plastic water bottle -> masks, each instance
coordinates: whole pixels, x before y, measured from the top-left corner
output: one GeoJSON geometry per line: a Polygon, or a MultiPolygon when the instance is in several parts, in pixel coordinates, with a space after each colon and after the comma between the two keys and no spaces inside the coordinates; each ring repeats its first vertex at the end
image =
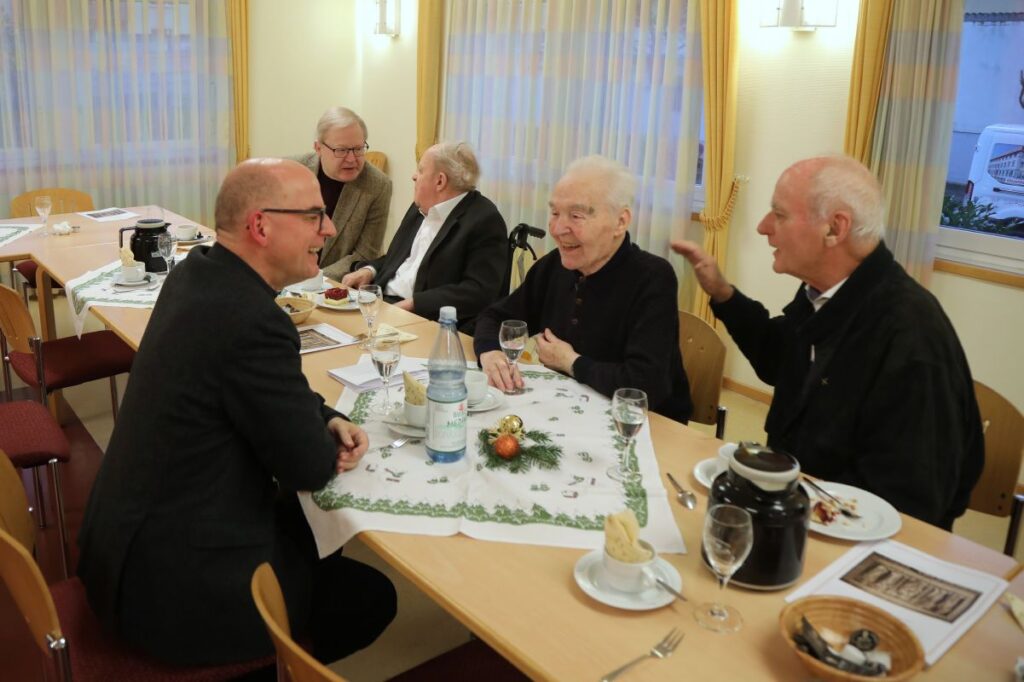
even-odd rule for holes
{"type": "Polygon", "coordinates": [[[467,368],[465,358],[456,327],[456,309],[450,305],[440,308],[440,327],[428,364],[429,380],[427,391],[426,451],[432,460],[439,463],[457,462],[465,456],[467,435],[467,392],[465,381],[467,368]]]}

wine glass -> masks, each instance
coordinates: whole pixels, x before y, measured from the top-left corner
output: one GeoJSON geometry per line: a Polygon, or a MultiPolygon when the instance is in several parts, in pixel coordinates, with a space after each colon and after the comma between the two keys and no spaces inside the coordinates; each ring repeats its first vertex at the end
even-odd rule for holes
{"type": "Polygon", "coordinates": [[[376,410],[380,414],[386,416],[399,405],[391,403],[389,390],[391,375],[401,359],[401,347],[397,335],[390,335],[374,336],[368,340],[372,362],[382,380],[384,388],[384,397],[383,404],[376,410]]]}
{"type": "Polygon", "coordinates": [[[619,388],[613,394],[611,409],[612,417],[619,435],[625,442],[622,457],[619,464],[607,470],[607,475],[614,480],[622,482],[634,482],[640,480],[639,472],[629,466],[630,459],[635,459],[635,446],[634,439],[641,429],[645,421],[648,408],[648,401],[646,393],[640,389],[628,388],[619,388]]]}
{"type": "Polygon", "coordinates": [[[172,236],[165,232],[158,235],[157,242],[157,250],[165,262],[165,272],[169,274],[171,267],[171,262],[170,258],[175,249],[175,242],[172,236]]]}
{"type": "MultiPolygon", "coordinates": [[[[753,540],[752,517],[746,510],[732,505],[720,504],[711,507],[705,518],[702,551],[708,563],[718,578],[721,593],[732,575],[739,569],[751,551],[753,540]]],[[[734,632],[740,630],[743,620],[738,610],[715,601],[697,606],[694,612],[695,619],[704,628],[718,632],[734,632]]]]}
{"type": "MultiPolygon", "coordinates": [[[[518,359],[525,349],[528,336],[528,326],[526,322],[519,320],[506,320],[501,323],[499,334],[499,343],[506,357],[510,371],[514,376],[518,359]]],[[[525,392],[525,388],[512,386],[514,387],[504,393],[508,394],[517,395],[525,392]]]]}
{"type": "Polygon", "coordinates": [[[361,346],[363,348],[369,348],[369,341],[374,337],[376,322],[376,318],[381,308],[383,301],[381,287],[378,285],[369,284],[360,286],[357,295],[357,301],[362,315],[367,325],[368,330],[366,339],[361,346]]]}
{"type": "Polygon", "coordinates": [[[46,227],[49,214],[50,215],[52,208],[52,200],[50,196],[46,195],[35,196],[33,203],[35,211],[42,218],[43,234],[49,234],[46,227]]]}

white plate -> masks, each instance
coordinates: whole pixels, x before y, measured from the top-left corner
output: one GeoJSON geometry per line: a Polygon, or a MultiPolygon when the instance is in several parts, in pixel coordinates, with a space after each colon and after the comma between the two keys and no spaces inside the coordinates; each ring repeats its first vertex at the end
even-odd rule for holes
{"type": "MultiPolygon", "coordinates": [[[[598,549],[586,554],[577,561],[574,570],[574,576],[577,583],[588,596],[602,603],[618,608],[629,610],[649,610],[663,607],[677,598],[651,580],[648,587],[638,593],[628,593],[617,590],[607,585],[603,579],[602,550],[598,549]]],[[[677,569],[659,556],[649,570],[678,591],[682,591],[682,581],[677,569]]]]}
{"type": "Polygon", "coordinates": [[[339,306],[324,304],[324,296],[321,292],[320,294],[316,294],[314,299],[317,306],[327,310],[346,311],[358,310],[358,302],[347,299],[339,306]]]}
{"type": "Polygon", "coordinates": [[[213,239],[213,236],[208,234],[204,235],[202,233],[198,233],[196,238],[187,240],[176,239],[177,245],[193,245],[200,244],[204,243],[213,239]]]}
{"type": "Polygon", "coordinates": [[[693,474],[697,481],[706,488],[709,488],[714,480],[723,470],[721,467],[721,459],[716,457],[702,460],[695,465],[693,470],[693,474]]]}
{"type": "MultiPolygon", "coordinates": [[[[858,541],[873,541],[890,537],[899,531],[902,524],[900,516],[896,509],[884,499],[867,491],[853,486],[837,483],[818,481],[819,486],[842,500],[854,504],[856,512],[863,518],[853,519],[839,514],[833,522],[826,525],[817,522],[812,518],[809,529],[820,534],[840,539],[858,541]]],[[[808,486],[804,486],[810,496],[812,505],[818,499],[815,492],[808,486]]]]}
{"type": "Polygon", "coordinates": [[[114,284],[121,287],[136,288],[148,285],[155,281],[155,275],[147,272],[141,280],[133,282],[127,282],[122,280],[120,272],[114,276],[113,281],[114,284]]]}
{"type": "Polygon", "coordinates": [[[426,433],[425,428],[411,425],[406,423],[404,413],[404,409],[400,408],[391,412],[386,418],[384,422],[388,429],[400,435],[418,438],[426,438],[426,433]]]}
{"type": "Polygon", "coordinates": [[[477,403],[473,404],[467,403],[467,410],[471,413],[485,412],[505,405],[505,398],[501,391],[494,387],[488,387],[487,395],[477,403]]]}

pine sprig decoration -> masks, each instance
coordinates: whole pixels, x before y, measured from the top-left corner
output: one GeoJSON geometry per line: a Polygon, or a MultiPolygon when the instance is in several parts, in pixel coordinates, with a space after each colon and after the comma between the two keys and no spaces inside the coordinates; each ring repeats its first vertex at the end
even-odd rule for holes
{"type": "Polygon", "coordinates": [[[557,469],[562,453],[562,448],[553,442],[548,434],[539,430],[525,431],[519,454],[511,459],[505,459],[497,455],[493,446],[490,441],[491,434],[488,429],[481,429],[478,434],[478,450],[484,457],[484,465],[489,469],[506,469],[511,473],[523,473],[535,466],[541,469],[557,469]],[[526,443],[531,440],[531,444],[526,443]]]}

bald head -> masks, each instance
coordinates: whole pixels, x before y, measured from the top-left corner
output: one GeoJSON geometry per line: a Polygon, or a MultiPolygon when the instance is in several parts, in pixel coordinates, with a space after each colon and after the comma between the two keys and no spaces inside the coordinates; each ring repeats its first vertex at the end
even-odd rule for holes
{"type": "Polygon", "coordinates": [[[825,220],[838,211],[848,212],[851,218],[850,238],[857,249],[871,251],[884,236],[884,203],[880,185],[869,169],[855,159],[844,156],[826,156],[811,158],[798,162],[784,172],[803,176],[807,183],[809,208],[816,217],[825,220]]]}
{"type": "Polygon", "coordinates": [[[247,216],[253,211],[266,206],[275,206],[280,204],[285,193],[285,179],[293,174],[304,172],[310,174],[308,169],[294,161],[282,159],[266,158],[254,158],[242,162],[228,173],[223,182],[215,202],[215,230],[220,233],[233,233],[245,226],[247,216]]]}

